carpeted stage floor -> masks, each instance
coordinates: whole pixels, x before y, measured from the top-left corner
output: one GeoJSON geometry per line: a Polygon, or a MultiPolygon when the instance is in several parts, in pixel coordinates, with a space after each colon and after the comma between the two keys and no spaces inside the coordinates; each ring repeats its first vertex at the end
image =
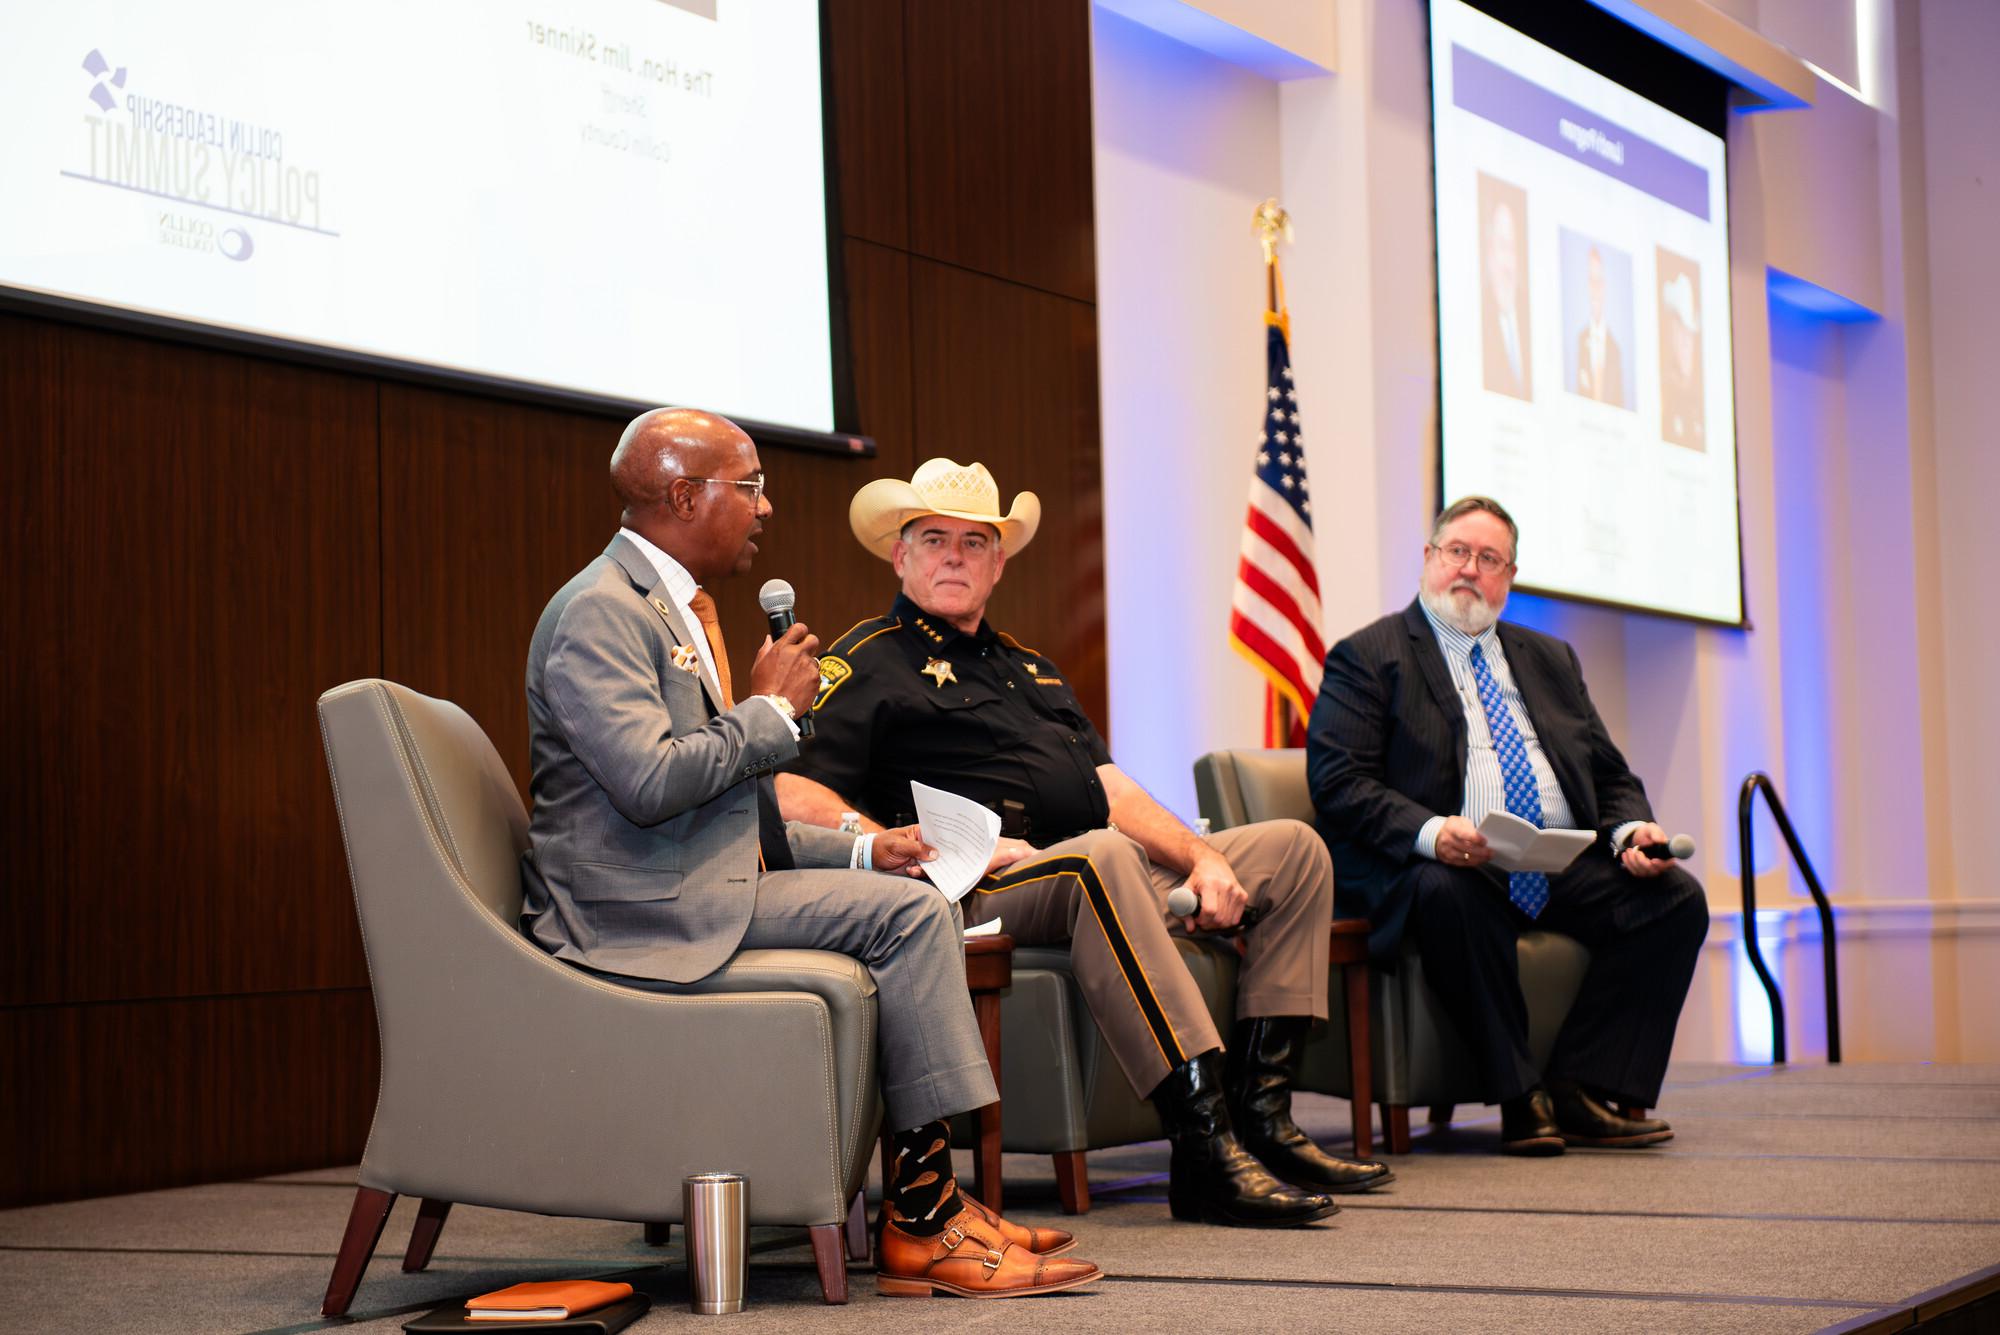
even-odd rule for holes
{"type": "MultiPolygon", "coordinates": [[[[802,1234],[757,1231],[748,1309],[721,1329],[837,1332],[969,1325],[1014,1330],[1251,1330],[1800,1332],[1905,1325],[1916,1295],[1990,1271],[1974,1292],[2000,1290],[2000,1066],[1850,1065],[1839,1067],[1676,1067],[1661,1110],[1679,1133],[1667,1146],[1637,1151],[1574,1151],[1555,1161],[1499,1158],[1495,1110],[1469,1107],[1449,1130],[1419,1129],[1416,1152],[1396,1162],[1399,1180],[1310,1231],[1250,1232],[1174,1224],[1164,1206],[1164,1144],[1092,1154],[1093,1210],[1072,1225],[1109,1277],[1079,1294],[1001,1303],[878,1299],[866,1268],[853,1267],[848,1307],[822,1307],[802,1234]]],[[[0,1332],[310,1332],[341,1326],[388,1333],[428,1306],[528,1278],[617,1277],[652,1291],[657,1304],[636,1332],[690,1324],[678,1236],[664,1252],[645,1247],[636,1225],[535,1217],[464,1208],[451,1214],[429,1272],[407,1277],[397,1267],[416,1207],[400,1200],[347,1322],[316,1316],[351,1197],[352,1169],[0,1212],[0,1332]]],[[[1047,1159],[1007,1157],[1008,1214],[1063,1225],[1047,1159]]],[[[1345,1102],[1302,1097],[1300,1119],[1330,1146],[1343,1134],[1345,1102]]],[[[1942,1300],[1957,1328],[1989,1329],[2000,1313],[1942,1300]]]]}

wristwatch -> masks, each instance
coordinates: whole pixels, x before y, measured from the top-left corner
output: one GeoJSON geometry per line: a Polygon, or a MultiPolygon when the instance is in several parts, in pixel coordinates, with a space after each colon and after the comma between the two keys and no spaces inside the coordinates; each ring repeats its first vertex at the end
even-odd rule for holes
{"type": "Polygon", "coordinates": [[[771,702],[779,711],[787,721],[795,722],[797,715],[795,707],[787,697],[777,694],[768,694],[763,697],[771,702]]]}

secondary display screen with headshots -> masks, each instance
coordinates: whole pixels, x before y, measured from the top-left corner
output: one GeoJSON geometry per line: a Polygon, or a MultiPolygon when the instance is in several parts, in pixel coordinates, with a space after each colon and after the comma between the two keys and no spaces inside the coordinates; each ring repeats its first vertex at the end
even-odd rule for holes
{"type": "Polygon", "coordinates": [[[1532,589],[1737,625],[1743,615],[1732,387],[1725,148],[1721,137],[1457,0],[1431,0],[1431,43],[1444,500],[1472,493],[1492,495],[1509,508],[1524,531],[1517,582],[1532,589]]]}
{"type": "Polygon", "coordinates": [[[0,286],[284,340],[618,400],[697,404],[749,419],[825,432],[835,428],[818,0],[355,0],[337,5],[208,0],[172,5],[66,0],[14,7],[0,52],[0,102],[9,132],[0,140],[0,286]]]}

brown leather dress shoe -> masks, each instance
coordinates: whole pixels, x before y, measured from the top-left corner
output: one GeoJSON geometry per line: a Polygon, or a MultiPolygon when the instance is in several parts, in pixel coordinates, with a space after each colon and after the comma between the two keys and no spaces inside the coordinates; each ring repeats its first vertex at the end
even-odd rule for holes
{"type": "Polygon", "coordinates": [[[1637,1119],[1624,1117],[1572,1082],[1551,1081],[1555,1121],[1566,1144],[1591,1147],[1624,1148],[1651,1145],[1672,1139],[1673,1133],[1668,1123],[1660,1119],[1637,1119]]]}
{"type": "Polygon", "coordinates": [[[1564,1135],[1556,1123],[1554,1110],[1549,1093],[1539,1086],[1502,1103],[1501,1151],[1508,1154],[1541,1156],[1562,1154],[1565,1147],[1564,1135]]]}
{"type": "Polygon", "coordinates": [[[878,1255],[877,1293],[887,1296],[931,1296],[940,1292],[970,1298],[1010,1298],[1070,1290],[1101,1278],[1102,1271],[1093,1263],[1040,1256],[1012,1243],[970,1207],[957,1213],[939,1236],[917,1237],[905,1232],[893,1221],[884,1225],[878,1255]]]}
{"type": "Polygon", "coordinates": [[[958,1193],[965,1206],[1008,1241],[1038,1256],[1054,1256],[1068,1252],[1076,1246],[1075,1236],[1063,1230],[1019,1225],[1007,1220],[968,1194],[960,1186],[958,1193]]]}

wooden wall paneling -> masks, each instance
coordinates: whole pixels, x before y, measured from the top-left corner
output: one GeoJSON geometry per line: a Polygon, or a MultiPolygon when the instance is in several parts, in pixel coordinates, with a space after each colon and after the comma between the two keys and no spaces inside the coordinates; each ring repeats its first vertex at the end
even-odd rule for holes
{"type": "Polygon", "coordinates": [[[830,72],[828,83],[834,110],[829,123],[836,149],[841,233],[893,247],[907,248],[909,234],[907,128],[902,0],[827,0],[827,29],[830,72]]]}
{"type": "Polygon", "coordinates": [[[910,248],[916,253],[1086,301],[1095,300],[1089,0],[908,0],[905,46],[908,84],[910,248]]]}
{"type": "Polygon", "coordinates": [[[0,807],[13,894],[0,1003],[40,1003],[358,984],[365,976],[313,704],[326,686],[375,671],[379,660],[374,381],[24,317],[0,316],[0,400],[6,414],[0,562],[13,586],[0,615],[5,680],[0,729],[12,791],[0,807]]]}
{"type": "Polygon", "coordinates": [[[358,1161],[376,1102],[378,1067],[376,1030],[368,989],[360,987],[224,998],[0,1008],[0,1068],[8,1077],[7,1155],[0,1156],[0,1206],[161,1188],[358,1161]]]}
{"type": "Polygon", "coordinates": [[[768,625],[755,598],[761,583],[774,576],[790,580],[798,594],[798,615],[828,644],[849,626],[886,608],[895,589],[884,566],[854,541],[847,520],[850,497],[868,480],[914,469],[913,401],[910,377],[909,258],[903,252],[851,239],[845,246],[850,283],[850,321],[862,431],[876,438],[879,455],[873,459],[761,450],[774,514],[759,542],[757,564],[748,576],[722,581],[714,591],[727,636],[734,679],[744,683],[768,625]]]}
{"type": "MultiPolygon", "coordinates": [[[[914,430],[910,312],[910,263],[907,253],[849,238],[843,247],[850,288],[848,320],[861,432],[875,439],[878,459],[860,465],[863,469],[889,470],[918,456],[914,430]]],[[[845,461],[847,473],[856,470],[852,461],[845,461]]]]}
{"type": "Polygon", "coordinates": [[[525,800],[529,788],[525,668],[533,628],[551,596],[605,547],[617,530],[619,507],[610,487],[607,464],[625,423],[611,418],[545,409],[448,391],[389,385],[382,390],[384,675],[422,693],[452,700],[480,723],[513,773],[525,800]]]}
{"type": "Polygon", "coordinates": [[[923,453],[988,464],[1000,486],[1003,507],[1021,490],[1034,490],[1043,502],[1043,522],[1034,543],[1009,566],[993,599],[993,623],[1057,658],[1092,718],[1102,721],[1106,710],[1102,652],[1102,536],[1094,306],[920,259],[913,262],[911,286],[917,434],[923,453]]]}

